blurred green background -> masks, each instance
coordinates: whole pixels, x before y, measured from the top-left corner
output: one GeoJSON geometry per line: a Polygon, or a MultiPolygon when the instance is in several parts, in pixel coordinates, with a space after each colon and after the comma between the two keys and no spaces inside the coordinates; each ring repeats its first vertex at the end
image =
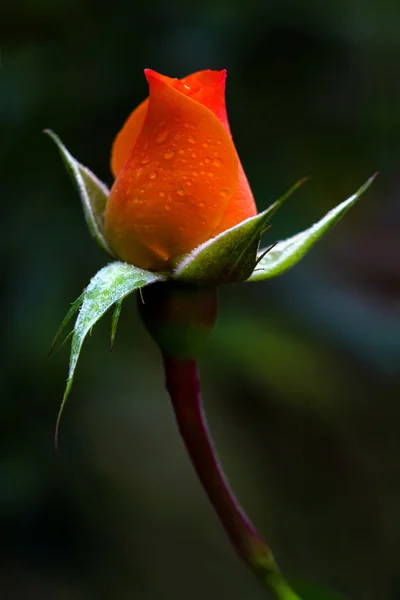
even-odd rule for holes
{"type": "Polygon", "coordinates": [[[400,598],[400,78],[400,4],[394,0],[279,1],[207,0],[200,2],[53,0],[3,2],[0,23],[1,60],[0,93],[2,237],[5,291],[0,445],[0,599],[5,600],[116,600],[201,599],[260,600],[266,596],[233,553],[193,473],[179,440],[163,385],[159,355],[137,318],[133,297],[124,306],[114,352],[110,356],[107,318],[96,328],[84,348],[76,380],[61,426],[60,453],[53,448],[54,423],[67,373],[68,348],[46,358],[51,339],[69,305],[107,259],[88,234],[77,197],[54,146],[40,131],[47,126],[55,130],[74,155],[110,185],[109,156],[112,139],[129,113],[147,94],[143,67],[178,77],[203,68],[228,69],[227,103],[234,138],[260,209],[264,209],[302,175],[313,178],[281,209],[265,239],[266,244],[306,227],[356,190],[377,169],[382,174],[355,208],[294,270],[270,282],[221,288],[219,325],[200,362],[205,402],[216,444],[232,485],[249,514],[267,538],[286,574],[336,590],[348,600],[394,600],[400,598]]]}

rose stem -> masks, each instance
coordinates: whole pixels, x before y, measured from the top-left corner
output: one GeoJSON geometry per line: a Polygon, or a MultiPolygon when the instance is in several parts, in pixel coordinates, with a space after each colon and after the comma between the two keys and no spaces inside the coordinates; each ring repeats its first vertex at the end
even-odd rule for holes
{"type": "Polygon", "coordinates": [[[299,596],[288,585],[277,567],[271,551],[244,512],[230,488],[222,469],[211,439],[202,405],[196,362],[195,360],[174,359],[163,354],[167,390],[170,396],[178,427],[194,468],[212,505],[216,512],[238,555],[273,594],[279,600],[300,600],[299,596]]]}

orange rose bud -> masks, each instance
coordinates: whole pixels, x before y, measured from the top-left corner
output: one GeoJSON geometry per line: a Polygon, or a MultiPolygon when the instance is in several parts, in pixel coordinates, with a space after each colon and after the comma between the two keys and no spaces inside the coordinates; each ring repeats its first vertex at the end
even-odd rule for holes
{"type": "Polygon", "coordinates": [[[107,203],[105,214],[105,234],[110,247],[120,259],[149,270],[170,270],[178,259],[212,237],[256,214],[255,202],[231,137],[225,109],[225,71],[200,71],[181,80],[168,78],[150,70],[145,70],[150,92],[149,97],[130,116],[117,136],[112,150],[111,167],[116,178],[107,203]]]}

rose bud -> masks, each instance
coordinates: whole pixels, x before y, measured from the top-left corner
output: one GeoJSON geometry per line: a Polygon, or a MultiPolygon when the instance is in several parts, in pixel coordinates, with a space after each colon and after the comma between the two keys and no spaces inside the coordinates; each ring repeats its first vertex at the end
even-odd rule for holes
{"type": "Polygon", "coordinates": [[[181,80],[169,78],[150,70],[145,70],[150,92],[148,98],[134,110],[117,136],[113,146],[111,164],[115,180],[108,199],[105,214],[105,236],[117,258],[145,269],[163,271],[170,271],[178,259],[209,239],[256,214],[254,199],[231,137],[225,106],[225,88],[226,72],[206,70],[188,76],[181,80]]]}

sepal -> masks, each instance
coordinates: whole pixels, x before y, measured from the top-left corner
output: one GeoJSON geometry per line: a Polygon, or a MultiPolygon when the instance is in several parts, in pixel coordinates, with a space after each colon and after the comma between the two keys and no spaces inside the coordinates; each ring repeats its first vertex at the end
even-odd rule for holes
{"type": "Polygon", "coordinates": [[[276,244],[266,252],[262,250],[259,254],[259,258],[258,263],[248,281],[258,281],[274,277],[280,275],[300,261],[301,259],[322,236],[333,227],[366,190],[376,178],[377,172],[353,195],[330,211],[319,221],[306,230],[276,244]]]}
{"type": "Polygon", "coordinates": [[[54,141],[58,148],[64,163],[78,191],[81,200],[85,218],[90,232],[101,248],[107,252],[111,257],[115,258],[104,236],[104,214],[107,200],[110,192],[106,185],[99,180],[89,169],[77,161],[70,153],[62,143],[59,137],[52,130],[43,131],[54,141]]]}
{"type": "Polygon", "coordinates": [[[295,582],[290,582],[295,590],[300,596],[302,600],[346,600],[341,594],[339,595],[338,593],[326,588],[321,588],[319,585],[317,586],[308,582],[300,581],[295,582]]]}
{"type": "Polygon", "coordinates": [[[253,271],[257,262],[257,254],[261,235],[265,230],[270,219],[282,204],[306,179],[302,179],[294,185],[279,199],[267,209],[254,217],[250,218],[227,230],[197,247],[179,262],[174,270],[172,277],[177,280],[198,285],[219,285],[225,283],[241,282],[246,281],[253,271]]]}
{"type": "MultiPolygon", "coordinates": [[[[101,269],[91,280],[89,284],[80,297],[73,304],[57,333],[54,345],[68,322],[80,305],[79,313],[74,326],[72,338],[69,371],[66,387],[56,424],[56,444],[57,446],[58,430],[61,416],[67,399],[71,389],[77,364],[82,346],[86,336],[96,323],[112,305],[116,304],[116,311],[119,317],[121,301],[136,289],[140,289],[155,282],[163,280],[163,275],[143,270],[128,264],[120,262],[113,262],[101,269]]],[[[114,311],[114,317],[112,325],[112,339],[114,339],[117,322],[114,311]]]]}

